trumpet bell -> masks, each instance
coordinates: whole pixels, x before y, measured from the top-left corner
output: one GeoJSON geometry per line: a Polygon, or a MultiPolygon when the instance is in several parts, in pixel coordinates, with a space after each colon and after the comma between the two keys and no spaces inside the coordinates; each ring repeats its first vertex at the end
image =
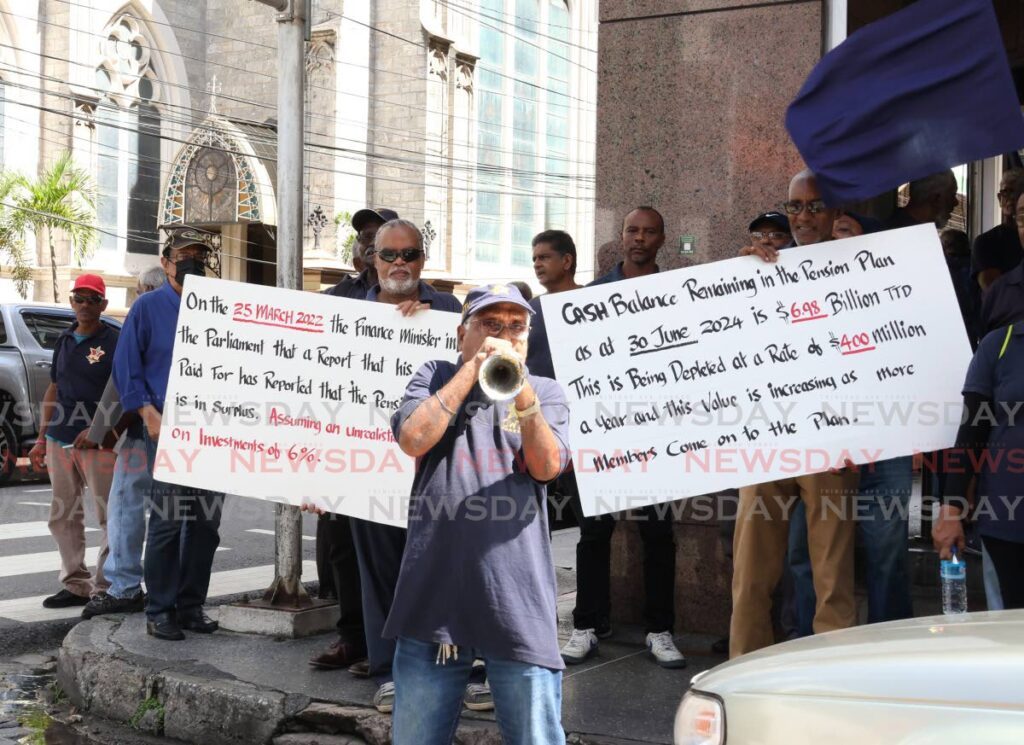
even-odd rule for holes
{"type": "Polygon", "coordinates": [[[478,381],[484,394],[491,400],[499,402],[514,399],[522,389],[525,383],[524,367],[522,363],[516,356],[509,354],[495,354],[483,361],[479,372],[478,381]]]}

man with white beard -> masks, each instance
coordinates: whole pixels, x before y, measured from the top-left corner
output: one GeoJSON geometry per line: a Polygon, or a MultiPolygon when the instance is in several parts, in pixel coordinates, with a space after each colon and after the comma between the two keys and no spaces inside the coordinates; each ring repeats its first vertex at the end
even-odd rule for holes
{"type": "MultiPolygon", "coordinates": [[[[396,641],[382,637],[384,625],[391,607],[399,574],[406,537],[406,529],[358,519],[351,517],[351,526],[360,573],[363,611],[370,675],[379,686],[373,702],[380,712],[390,712],[393,706],[394,688],[391,670],[396,641]]],[[[374,260],[379,283],[366,294],[366,301],[394,304],[397,311],[407,316],[421,310],[431,309],[459,313],[463,308],[454,295],[437,291],[419,278],[425,262],[421,231],[411,222],[395,218],[381,226],[376,235],[374,260]]]]}

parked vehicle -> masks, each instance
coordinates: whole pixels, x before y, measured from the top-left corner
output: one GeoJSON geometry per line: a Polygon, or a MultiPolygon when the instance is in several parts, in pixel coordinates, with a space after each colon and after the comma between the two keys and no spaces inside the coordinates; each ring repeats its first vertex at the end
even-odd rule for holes
{"type": "Polygon", "coordinates": [[[680,745],[861,745],[883,743],[890,745],[929,745],[933,743],[970,743],[974,745],[1019,745],[1024,742],[1024,610],[920,618],[858,627],[795,640],[743,656],[695,676],[676,714],[674,744],[680,745]]]}
{"type": "MultiPolygon", "coordinates": [[[[5,483],[13,474],[18,457],[29,450],[37,438],[39,427],[40,405],[50,380],[53,352],[57,339],[74,321],[74,313],[70,308],[51,304],[18,302],[0,304],[0,484],[5,483]]],[[[122,323],[112,316],[104,315],[103,322],[118,330],[122,323]]]]}

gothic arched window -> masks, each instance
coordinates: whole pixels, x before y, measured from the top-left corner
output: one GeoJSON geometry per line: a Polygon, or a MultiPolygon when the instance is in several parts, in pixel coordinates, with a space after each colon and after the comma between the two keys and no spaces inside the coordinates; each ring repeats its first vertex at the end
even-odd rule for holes
{"type": "Polygon", "coordinates": [[[101,230],[100,249],[153,254],[158,252],[157,224],[159,212],[161,169],[161,116],[157,104],[160,92],[159,76],[152,57],[152,48],[139,21],[126,12],[105,28],[100,58],[96,71],[96,85],[100,98],[96,116],[97,196],[97,218],[101,230]]]}

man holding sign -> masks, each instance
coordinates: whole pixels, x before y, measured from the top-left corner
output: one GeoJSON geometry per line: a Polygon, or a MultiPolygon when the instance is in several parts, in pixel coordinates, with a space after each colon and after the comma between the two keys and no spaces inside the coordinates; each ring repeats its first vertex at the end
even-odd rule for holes
{"type": "MultiPolygon", "coordinates": [[[[811,474],[741,488],[734,538],[733,610],[730,633],[730,656],[734,657],[774,644],[770,614],[773,592],[783,572],[789,537],[789,522],[794,505],[801,502],[805,505],[808,539],[817,603],[813,626],[816,633],[852,626],[855,621],[853,548],[855,532],[850,512],[859,481],[857,470],[847,468],[842,471],[811,474]]],[[[805,171],[792,178],[786,208],[797,245],[811,245],[831,240],[836,210],[826,207],[813,172],[805,171]]],[[[751,252],[768,261],[777,260],[778,252],[758,246],[751,252]]]]}
{"type": "Polygon", "coordinates": [[[517,289],[504,284],[476,288],[468,294],[458,335],[461,357],[457,364],[442,359],[424,364],[409,382],[403,402],[391,422],[402,451],[417,459],[409,516],[409,535],[394,602],[384,633],[398,640],[394,666],[396,693],[393,740],[396,745],[440,745],[450,742],[475,656],[485,658],[503,740],[508,745],[560,745],[566,741],[561,726],[561,662],[557,638],[556,587],[544,503],[544,485],[557,477],[568,464],[568,405],[560,386],[552,380],[527,374],[513,400],[492,402],[477,383],[483,361],[498,353],[525,360],[531,310],[517,289]]]}
{"type": "MultiPolygon", "coordinates": [[[[406,541],[406,529],[351,517],[350,521],[359,569],[368,662],[368,673],[379,686],[374,699],[375,706],[383,713],[392,711],[394,696],[392,666],[395,650],[395,641],[383,637],[384,624],[392,605],[406,541]]],[[[459,312],[461,308],[459,301],[452,294],[439,292],[420,279],[425,259],[420,231],[412,222],[395,218],[381,226],[375,235],[374,246],[375,274],[380,282],[367,293],[366,301],[395,305],[397,311],[407,316],[425,309],[459,312]]]]}

